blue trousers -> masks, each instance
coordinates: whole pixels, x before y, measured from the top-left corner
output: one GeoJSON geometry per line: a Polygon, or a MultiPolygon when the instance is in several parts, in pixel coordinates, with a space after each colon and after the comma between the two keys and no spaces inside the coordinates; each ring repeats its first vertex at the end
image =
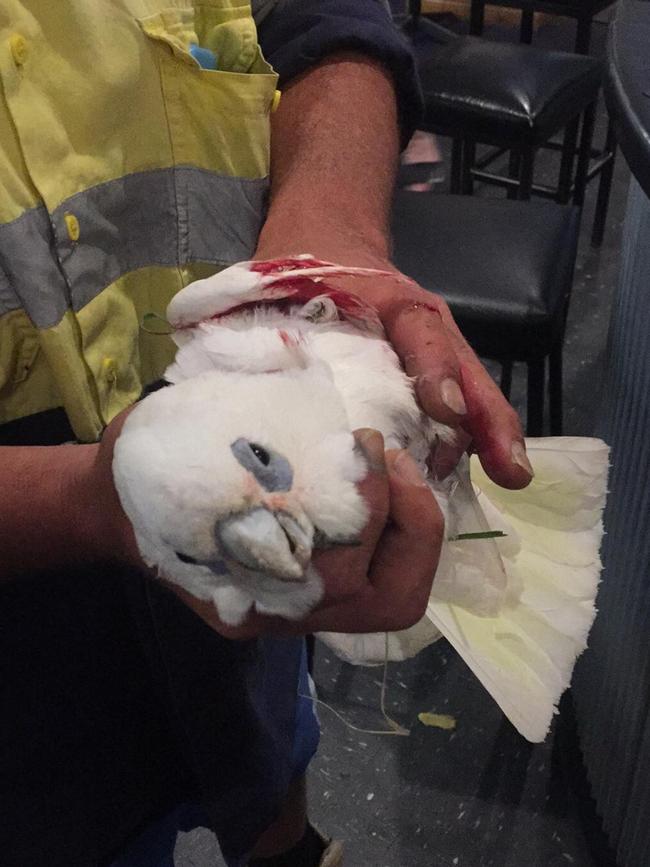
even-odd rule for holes
{"type": "Polygon", "coordinates": [[[35,575],[0,589],[0,843],[3,867],[92,867],[110,864],[146,867],[171,863],[170,822],[159,819],[174,814],[180,831],[192,822],[214,829],[229,867],[240,867],[258,837],[274,819],[292,778],[303,773],[318,743],[318,728],[311,702],[297,697],[308,692],[303,640],[228,641],[216,634],[158,582],[140,575],[116,575],[107,567],[58,575],[35,575]]]}

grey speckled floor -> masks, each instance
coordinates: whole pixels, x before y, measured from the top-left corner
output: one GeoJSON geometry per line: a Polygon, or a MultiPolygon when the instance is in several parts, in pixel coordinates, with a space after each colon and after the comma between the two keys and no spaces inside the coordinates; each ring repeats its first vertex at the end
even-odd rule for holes
{"type": "MultiPolygon", "coordinates": [[[[443,641],[408,663],[389,667],[387,710],[400,722],[413,730],[409,738],[372,736],[353,732],[325,709],[321,710],[323,729],[322,746],[309,774],[312,817],[329,833],[346,840],[346,867],[602,867],[611,863],[598,835],[591,833],[584,817],[584,804],[574,791],[571,750],[560,749],[557,727],[544,744],[533,747],[519,737],[462,662],[443,641]],[[422,710],[453,715],[458,724],[453,732],[425,727],[416,720],[422,710]]],[[[590,435],[605,361],[605,346],[611,296],[616,287],[622,218],[629,174],[619,155],[604,246],[597,252],[587,245],[596,186],[591,185],[586,206],[565,350],[566,433],[590,435]]],[[[379,705],[381,669],[357,669],[338,661],[320,644],[316,656],[316,679],[321,699],[332,705],[350,721],[363,728],[382,727],[379,705]]],[[[215,842],[206,830],[179,837],[176,849],[176,867],[205,867],[219,863],[215,842]]],[[[571,27],[549,26],[539,34],[539,45],[570,47],[571,27]]],[[[523,410],[524,373],[515,379],[514,404],[523,410]]],[[[605,27],[596,27],[595,47],[601,51],[605,27]]],[[[488,35],[500,38],[507,34],[493,30],[488,35]]]]}
{"type": "MultiPolygon", "coordinates": [[[[391,715],[412,729],[409,738],[367,736],[352,732],[322,710],[324,729],[322,745],[312,769],[311,790],[314,816],[331,832],[346,838],[347,864],[377,867],[452,867],[522,867],[526,865],[590,865],[588,850],[563,798],[553,791],[553,740],[533,748],[519,737],[448,645],[441,642],[407,664],[390,666],[388,710],[391,715]],[[458,721],[452,732],[423,726],[416,719],[421,710],[449,714],[458,721]]],[[[371,728],[380,727],[378,674],[354,669],[321,652],[316,672],[320,695],[358,725],[371,728]]]]}

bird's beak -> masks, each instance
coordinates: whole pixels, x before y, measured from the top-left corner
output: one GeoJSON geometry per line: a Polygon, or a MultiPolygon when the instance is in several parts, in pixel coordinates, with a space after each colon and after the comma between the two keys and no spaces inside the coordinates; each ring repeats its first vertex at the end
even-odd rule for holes
{"type": "Polygon", "coordinates": [[[284,512],[276,512],[260,507],[249,512],[235,514],[219,522],[216,528],[217,541],[224,555],[248,569],[267,574],[286,582],[304,582],[306,578],[306,569],[311,558],[314,530],[306,518],[299,519],[284,512]]]}

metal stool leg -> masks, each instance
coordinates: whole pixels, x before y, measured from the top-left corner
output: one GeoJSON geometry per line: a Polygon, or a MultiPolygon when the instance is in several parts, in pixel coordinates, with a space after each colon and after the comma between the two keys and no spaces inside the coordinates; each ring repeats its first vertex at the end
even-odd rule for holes
{"type": "Polygon", "coordinates": [[[421,0],[409,0],[408,5],[409,14],[413,23],[417,26],[417,22],[420,17],[422,4],[421,0]]]}
{"type": "Polygon", "coordinates": [[[596,112],[596,102],[594,102],[587,107],[584,113],[574,188],[573,203],[581,208],[583,206],[588,174],[596,112]]]}
{"type": "Polygon", "coordinates": [[[527,414],[527,435],[535,437],[541,436],[543,432],[545,383],[545,359],[528,362],[527,414]]]}
{"type": "Polygon", "coordinates": [[[462,165],[461,192],[465,195],[472,195],[474,191],[473,184],[472,170],[476,160],[476,143],[472,140],[465,139],[463,148],[462,165]]]}
{"type": "Polygon", "coordinates": [[[548,385],[549,399],[550,433],[554,436],[561,436],[563,429],[563,391],[562,387],[563,373],[563,340],[559,339],[551,352],[549,359],[549,381],[548,385]]]}
{"type": "Polygon", "coordinates": [[[517,198],[520,200],[527,200],[531,199],[533,180],[533,176],[535,156],[535,151],[532,147],[528,147],[521,151],[521,156],[519,180],[519,186],[517,198]]]}
{"type": "Polygon", "coordinates": [[[470,19],[470,26],[469,30],[470,34],[480,36],[483,32],[484,25],[485,5],[484,0],[472,0],[471,4],[470,19]]]}
{"type": "Polygon", "coordinates": [[[612,156],[603,168],[601,174],[595,211],[594,222],[592,230],[591,245],[597,248],[601,246],[603,240],[614,169],[616,149],[616,138],[614,129],[610,120],[607,131],[605,146],[605,151],[612,156]]]}
{"type": "Polygon", "coordinates": [[[460,138],[454,138],[452,142],[451,167],[450,176],[450,192],[453,194],[460,194],[462,185],[462,180],[463,140],[460,138]]]}
{"type": "Polygon", "coordinates": [[[501,364],[501,368],[500,389],[508,401],[510,398],[512,382],[513,365],[513,361],[503,361],[501,364]]]}
{"type": "Polygon", "coordinates": [[[583,17],[577,18],[577,26],[575,47],[574,49],[577,54],[589,54],[592,25],[592,18],[589,10],[589,6],[585,5],[586,12],[583,17]]]}
{"type": "MultiPolygon", "coordinates": [[[[509,156],[508,173],[509,177],[516,180],[520,179],[521,165],[521,154],[518,150],[513,148],[510,152],[509,156]]],[[[513,200],[517,199],[519,191],[517,187],[510,187],[507,191],[507,198],[513,200]]]]}
{"type": "Polygon", "coordinates": [[[520,23],[520,43],[528,44],[532,44],[534,25],[534,12],[532,8],[524,8],[522,11],[520,23]]]}
{"type": "Polygon", "coordinates": [[[579,116],[567,126],[564,136],[556,199],[560,204],[566,204],[570,201],[572,179],[576,147],[580,122],[579,116]]]}

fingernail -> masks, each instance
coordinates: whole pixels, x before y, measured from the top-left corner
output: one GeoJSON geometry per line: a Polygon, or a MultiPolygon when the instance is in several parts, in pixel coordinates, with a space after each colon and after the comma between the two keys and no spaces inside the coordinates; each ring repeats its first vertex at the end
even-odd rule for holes
{"type": "Polygon", "coordinates": [[[363,428],[354,432],[356,445],[360,450],[365,458],[371,471],[377,473],[386,473],[386,469],[383,436],[377,431],[370,428],[363,428]]]}
{"type": "Polygon", "coordinates": [[[422,487],[427,487],[427,483],[419,467],[407,451],[401,450],[395,459],[394,468],[395,472],[404,480],[410,484],[422,487]]]}
{"type": "Polygon", "coordinates": [[[444,404],[455,413],[459,415],[466,415],[467,409],[460,386],[455,380],[448,378],[443,380],[440,386],[440,395],[444,404]]]}
{"type": "Polygon", "coordinates": [[[525,446],[519,441],[513,443],[511,450],[512,461],[523,469],[532,477],[534,477],[534,471],[526,453],[525,446]]]}

